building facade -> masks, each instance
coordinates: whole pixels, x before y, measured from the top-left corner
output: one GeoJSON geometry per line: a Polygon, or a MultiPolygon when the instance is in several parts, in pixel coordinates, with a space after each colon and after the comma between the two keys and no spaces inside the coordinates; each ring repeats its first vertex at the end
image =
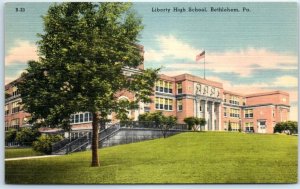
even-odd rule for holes
{"type": "MultiPolygon", "coordinates": [[[[192,116],[206,119],[206,125],[201,129],[207,131],[226,131],[231,127],[232,131],[240,131],[262,133],[273,133],[273,129],[276,123],[289,120],[289,113],[290,109],[289,100],[289,94],[282,91],[274,91],[262,93],[257,93],[247,92],[250,94],[242,94],[230,91],[224,89],[222,83],[209,80],[188,74],[184,74],[173,77],[162,75],[159,76],[159,80],[155,82],[154,94],[152,97],[152,103],[147,104],[139,103],[139,109],[129,111],[127,116],[133,120],[137,120],[139,115],[147,112],[162,111],[164,115],[172,115],[177,117],[178,123],[184,123],[184,118],[192,116]]],[[[12,128],[18,128],[28,126],[27,121],[31,115],[20,110],[20,105],[21,99],[15,84],[17,80],[5,86],[6,93],[5,106],[5,130],[12,128]]],[[[72,115],[70,119],[73,131],[83,131],[91,129],[91,124],[92,118],[90,112],[80,112],[72,115]]],[[[129,100],[134,100],[134,94],[125,91],[118,93],[119,99],[125,98],[129,100]]],[[[123,74],[134,74],[139,72],[142,68],[134,70],[126,67],[123,74]]],[[[118,121],[113,113],[109,117],[113,123],[118,121]]]]}

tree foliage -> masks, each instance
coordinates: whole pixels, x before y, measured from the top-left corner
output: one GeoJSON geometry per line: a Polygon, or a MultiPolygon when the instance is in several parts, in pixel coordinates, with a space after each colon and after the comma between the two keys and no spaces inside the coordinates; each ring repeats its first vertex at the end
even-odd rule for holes
{"type": "Polygon", "coordinates": [[[228,131],[232,131],[232,129],[231,122],[229,120],[228,127],[228,131]]]}
{"type": "Polygon", "coordinates": [[[35,141],[40,135],[40,134],[38,130],[37,129],[29,128],[22,128],[21,130],[16,133],[16,143],[17,141],[20,145],[27,146],[31,146],[34,140],[35,141]]]}
{"type": "Polygon", "coordinates": [[[44,32],[38,36],[42,39],[38,42],[39,61],[29,61],[27,72],[22,75],[23,79],[18,85],[23,101],[25,111],[32,113],[32,121],[43,120],[48,125],[52,127],[61,127],[67,130],[70,128],[69,118],[72,113],[83,111],[91,112],[93,117],[92,122],[93,129],[92,152],[92,166],[99,166],[99,162],[97,154],[99,122],[103,128],[110,112],[123,113],[130,109],[137,107],[139,101],[146,102],[150,102],[150,98],[158,70],[149,69],[132,76],[126,76],[122,73],[124,68],[137,68],[143,61],[143,57],[141,52],[141,48],[138,44],[138,36],[143,27],[141,23],[142,21],[132,9],[130,3],[76,3],[65,3],[55,4],[50,7],[47,13],[43,18],[44,22],[44,32]],[[117,94],[125,90],[135,93],[135,101],[118,101],[117,94]]]}
{"type": "Polygon", "coordinates": [[[167,133],[169,129],[170,129],[174,126],[175,126],[177,122],[177,118],[174,116],[166,116],[160,111],[155,111],[157,112],[150,113],[146,113],[139,115],[139,121],[142,121],[153,122],[156,128],[160,128],[162,131],[164,138],[166,138],[167,133]]]}
{"type": "Polygon", "coordinates": [[[290,134],[298,134],[298,123],[295,121],[287,121],[285,122],[280,122],[275,125],[274,129],[274,133],[279,133],[286,132],[290,134]]]}
{"type": "Polygon", "coordinates": [[[63,140],[63,137],[59,135],[41,135],[37,140],[33,142],[33,150],[47,154],[51,154],[52,152],[52,144],[60,141],[63,140]]]}
{"type": "Polygon", "coordinates": [[[184,120],[184,121],[188,126],[190,131],[191,130],[193,129],[195,131],[197,130],[196,127],[198,125],[200,126],[200,130],[201,130],[201,126],[204,126],[206,124],[206,120],[203,118],[192,117],[194,116],[190,117],[186,117],[184,120]]]}
{"type": "Polygon", "coordinates": [[[14,142],[16,138],[17,132],[17,130],[15,129],[10,129],[6,132],[5,133],[5,142],[14,142]]]}

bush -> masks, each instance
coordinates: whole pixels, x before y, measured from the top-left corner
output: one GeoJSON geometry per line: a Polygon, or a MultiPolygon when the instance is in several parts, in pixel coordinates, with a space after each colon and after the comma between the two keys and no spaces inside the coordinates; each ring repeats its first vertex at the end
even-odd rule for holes
{"type": "Polygon", "coordinates": [[[15,129],[9,129],[5,134],[5,142],[14,142],[16,138],[17,132],[17,130],[15,129]]]}
{"type": "Polygon", "coordinates": [[[25,128],[21,129],[21,130],[17,132],[16,137],[16,143],[17,141],[20,145],[27,146],[31,146],[33,141],[35,141],[40,135],[40,134],[37,129],[28,128],[25,128]]]}
{"type": "Polygon", "coordinates": [[[43,135],[36,139],[38,140],[33,142],[33,149],[38,152],[41,152],[47,154],[51,154],[52,152],[52,143],[58,142],[64,139],[63,138],[61,135],[43,135]]]}
{"type": "Polygon", "coordinates": [[[298,132],[298,123],[295,121],[288,121],[284,122],[280,122],[275,125],[274,129],[274,133],[278,133],[287,132],[290,134],[297,134],[298,132]]]}

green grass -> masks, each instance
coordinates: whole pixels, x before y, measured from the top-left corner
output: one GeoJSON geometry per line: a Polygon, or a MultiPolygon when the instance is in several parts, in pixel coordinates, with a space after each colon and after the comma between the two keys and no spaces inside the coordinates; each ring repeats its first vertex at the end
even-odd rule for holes
{"type": "Polygon", "coordinates": [[[6,148],[5,151],[5,158],[15,158],[20,157],[35,156],[44,155],[44,154],[37,152],[36,152],[31,148],[6,148]]]}
{"type": "Polygon", "coordinates": [[[101,163],[100,167],[90,167],[91,155],[91,151],[75,153],[68,155],[48,158],[5,162],[6,178],[6,183],[32,183],[36,184],[41,183],[84,183],[297,183],[297,137],[293,136],[277,135],[267,135],[219,132],[206,132],[204,133],[185,133],[173,136],[166,139],[160,139],[118,146],[102,149],[99,152],[101,163]]]}

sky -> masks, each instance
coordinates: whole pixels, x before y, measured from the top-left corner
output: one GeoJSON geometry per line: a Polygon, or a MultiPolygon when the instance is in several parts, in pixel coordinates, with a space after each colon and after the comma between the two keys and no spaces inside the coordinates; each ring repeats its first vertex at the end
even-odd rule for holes
{"type": "MultiPolygon", "coordinates": [[[[142,19],[144,29],[139,36],[140,44],[144,46],[145,52],[145,68],[161,68],[161,73],[173,76],[185,73],[189,73],[203,78],[204,59],[196,63],[195,56],[205,50],[206,79],[222,82],[224,89],[244,94],[276,90],[282,90],[290,93],[290,119],[298,121],[298,40],[297,5],[293,3],[186,3],[172,3],[134,3],[134,9],[142,19]],[[241,12],[210,12],[211,7],[237,8],[241,12]],[[189,8],[206,8],[208,12],[188,12],[189,8]],[[174,7],[186,9],[186,12],[173,12],[174,7]],[[157,9],[170,9],[170,12],[152,12],[157,9]],[[244,7],[247,11],[242,11],[244,7]]],[[[27,66],[27,60],[38,59],[36,41],[39,40],[37,33],[43,33],[43,24],[41,16],[45,14],[50,3],[7,3],[5,9],[5,84],[19,77],[21,73],[27,66]],[[16,9],[25,8],[25,12],[16,11],[16,9]]]]}

